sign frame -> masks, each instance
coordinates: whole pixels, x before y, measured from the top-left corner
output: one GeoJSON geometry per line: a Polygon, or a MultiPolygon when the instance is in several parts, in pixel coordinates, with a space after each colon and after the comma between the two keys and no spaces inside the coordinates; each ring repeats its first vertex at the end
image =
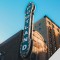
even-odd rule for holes
{"type": "Polygon", "coordinates": [[[31,54],[33,41],[32,42],[32,38],[33,26],[32,28],[33,22],[33,14],[34,16],[35,5],[31,2],[30,2],[27,7],[25,11],[25,23],[23,35],[22,41],[20,47],[20,54],[22,58],[26,58],[27,57],[31,54]]]}

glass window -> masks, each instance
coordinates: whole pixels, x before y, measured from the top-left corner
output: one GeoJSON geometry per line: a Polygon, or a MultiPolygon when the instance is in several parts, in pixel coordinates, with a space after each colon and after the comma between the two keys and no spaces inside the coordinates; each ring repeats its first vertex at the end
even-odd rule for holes
{"type": "Polygon", "coordinates": [[[52,24],[53,29],[54,27],[54,25],[52,24]]]}
{"type": "Polygon", "coordinates": [[[31,60],[36,60],[37,59],[37,55],[34,53],[32,53],[31,56],[31,60]]]}
{"type": "Polygon", "coordinates": [[[0,52],[0,60],[4,60],[4,59],[5,55],[4,57],[5,53],[6,52],[0,52]]]}
{"type": "Polygon", "coordinates": [[[0,55],[0,60],[1,60],[1,56],[0,55]]]}
{"type": "Polygon", "coordinates": [[[50,24],[50,21],[47,22],[50,24]]]}
{"type": "Polygon", "coordinates": [[[4,60],[4,54],[3,56],[1,52],[0,54],[0,60],[4,60]]]}
{"type": "Polygon", "coordinates": [[[59,32],[59,29],[56,30],[59,32]]]}
{"type": "Polygon", "coordinates": [[[51,55],[53,54],[51,50],[51,53],[50,51],[51,55]]]}
{"type": "Polygon", "coordinates": [[[55,46],[55,51],[57,49],[55,46]]]}
{"type": "Polygon", "coordinates": [[[52,44],[50,44],[50,48],[52,48],[52,44]]]}
{"type": "Polygon", "coordinates": [[[60,34],[58,34],[58,38],[59,44],[60,46],[60,34]]]}
{"type": "Polygon", "coordinates": [[[38,29],[41,30],[41,28],[38,29]]]}
{"type": "Polygon", "coordinates": [[[36,26],[35,27],[36,29],[36,26]]]}
{"type": "Polygon", "coordinates": [[[39,23],[39,27],[41,24],[42,23],[39,23]]]}

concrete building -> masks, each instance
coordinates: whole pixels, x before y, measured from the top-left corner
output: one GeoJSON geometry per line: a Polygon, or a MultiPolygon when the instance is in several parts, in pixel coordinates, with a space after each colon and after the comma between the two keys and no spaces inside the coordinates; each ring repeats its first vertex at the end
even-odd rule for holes
{"type": "Polygon", "coordinates": [[[48,58],[52,56],[57,49],[59,48],[60,44],[60,27],[52,21],[49,17],[45,15],[45,16],[34,24],[34,30],[38,31],[39,32],[40,32],[44,39],[48,47],[48,58]]]}
{"type": "Polygon", "coordinates": [[[20,46],[22,39],[23,35],[23,31],[22,30],[20,31],[8,39],[0,45],[0,60],[34,60],[32,59],[37,60],[48,60],[47,57],[47,46],[44,42],[44,39],[40,33],[36,31],[33,32],[33,37],[32,35],[33,39],[32,42],[33,40],[32,49],[30,55],[26,58],[22,59],[24,58],[21,58],[20,53],[20,46]]]}
{"type": "Polygon", "coordinates": [[[48,60],[47,55],[47,45],[45,44],[43,36],[39,33],[39,32],[35,31],[33,33],[33,44],[32,53],[33,51],[36,55],[36,58],[33,60],[48,60]]]}
{"type": "Polygon", "coordinates": [[[0,45],[0,60],[22,60],[22,58],[20,56],[20,50],[19,52],[20,48],[20,44],[22,39],[22,35],[23,31],[22,30],[20,31],[5,41],[1,44],[0,45]]]}

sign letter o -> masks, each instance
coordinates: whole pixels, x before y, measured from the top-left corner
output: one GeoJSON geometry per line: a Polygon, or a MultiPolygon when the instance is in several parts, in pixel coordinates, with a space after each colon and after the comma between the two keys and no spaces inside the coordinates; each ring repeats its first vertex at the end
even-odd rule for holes
{"type": "Polygon", "coordinates": [[[25,50],[27,47],[27,45],[23,45],[22,50],[25,50]]]}

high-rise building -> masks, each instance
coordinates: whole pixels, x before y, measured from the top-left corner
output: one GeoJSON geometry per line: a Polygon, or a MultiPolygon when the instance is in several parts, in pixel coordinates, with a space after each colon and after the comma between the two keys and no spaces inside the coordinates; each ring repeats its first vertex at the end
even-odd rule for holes
{"type": "Polygon", "coordinates": [[[41,34],[44,38],[46,45],[47,43],[48,49],[48,58],[50,58],[59,47],[60,45],[60,27],[52,21],[49,17],[45,15],[45,16],[34,24],[34,30],[38,31],[40,34],[41,32],[41,34]]]}

